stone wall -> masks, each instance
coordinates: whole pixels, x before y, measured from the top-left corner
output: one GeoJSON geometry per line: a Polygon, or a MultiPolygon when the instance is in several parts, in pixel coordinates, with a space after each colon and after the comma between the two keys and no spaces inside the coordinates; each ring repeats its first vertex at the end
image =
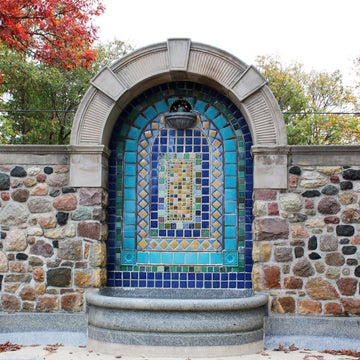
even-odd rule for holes
{"type": "MultiPolygon", "coordinates": [[[[68,158],[62,154],[58,162],[48,164],[42,161],[37,164],[21,165],[21,160],[30,162],[31,149],[25,154],[18,154],[15,165],[7,165],[4,153],[0,167],[0,227],[1,231],[0,254],[0,280],[1,300],[0,311],[72,311],[79,312],[84,310],[84,289],[103,286],[106,281],[106,218],[107,194],[102,188],[75,188],[69,184],[69,173],[68,158]]],[[[16,154],[12,152],[10,157],[15,158],[16,154]]]]}
{"type": "MultiPolygon", "coordinates": [[[[358,166],[334,166],[334,162],[343,165],[352,160],[343,154],[331,153],[323,156],[315,151],[311,154],[309,148],[305,156],[300,156],[295,163],[288,157],[290,164],[288,168],[288,189],[254,189],[254,235],[253,258],[254,263],[253,278],[253,286],[255,290],[270,293],[269,314],[291,314],[329,316],[360,315],[359,285],[360,275],[359,259],[360,229],[360,171],[358,166]],[[323,166],[327,163],[332,166],[323,166]]],[[[351,157],[359,156],[354,152],[351,157]]],[[[325,146],[321,151],[326,151],[325,146]]]]}

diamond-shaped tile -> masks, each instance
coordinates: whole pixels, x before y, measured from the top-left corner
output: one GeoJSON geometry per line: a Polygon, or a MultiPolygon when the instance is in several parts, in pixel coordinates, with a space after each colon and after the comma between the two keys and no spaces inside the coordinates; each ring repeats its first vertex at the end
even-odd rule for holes
{"type": "Polygon", "coordinates": [[[139,223],[139,226],[144,229],[147,225],[147,222],[143,220],[142,219],[139,223]]]}
{"type": "Polygon", "coordinates": [[[146,148],[149,144],[147,140],[142,140],[144,141],[140,141],[142,142],[140,143],[143,148],[146,148]]]}
{"type": "Polygon", "coordinates": [[[147,233],[143,228],[139,233],[139,234],[143,239],[147,234],[147,233]]]}
{"type": "Polygon", "coordinates": [[[149,214],[143,209],[143,211],[142,209],[139,213],[139,216],[143,219],[149,214]]]}
{"type": "Polygon", "coordinates": [[[217,147],[221,146],[221,142],[217,139],[215,139],[212,144],[215,148],[219,148],[217,147]]]}
{"type": "Polygon", "coordinates": [[[214,221],[213,225],[212,225],[215,229],[219,229],[221,226],[221,225],[218,221],[214,221]]]}
{"type": "Polygon", "coordinates": [[[151,240],[149,244],[152,249],[154,249],[158,246],[158,242],[155,240],[151,240]]]}
{"type": "Polygon", "coordinates": [[[217,168],[220,167],[221,163],[220,161],[216,159],[216,160],[213,161],[213,165],[217,168]]]}
{"type": "Polygon", "coordinates": [[[139,195],[143,198],[145,198],[146,197],[148,193],[144,190],[140,191],[139,195]]]}
{"type": "Polygon", "coordinates": [[[147,185],[147,181],[143,179],[139,182],[139,184],[141,187],[145,187],[147,185]]]}
{"type": "Polygon", "coordinates": [[[215,239],[218,240],[218,238],[222,235],[217,231],[216,231],[212,234],[215,239]]]}
{"type": "Polygon", "coordinates": [[[144,200],[142,200],[139,204],[142,208],[146,208],[145,207],[147,204],[148,203],[144,200]]]}
{"type": "Polygon", "coordinates": [[[148,153],[144,148],[140,153],[140,154],[144,159],[148,154],[148,153]]]}
{"type": "Polygon", "coordinates": [[[138,247],[139,245],[142,250],[143,250],[148,246],[148,242],[144,239],[143,239],[139,242],[138,243],[138,247]]]}
{"type": "Polygon", "coordinates": [[[158,129],[159,124],[156,122],[152,122],[151,124],[151,128],[154,130],[158,129]]]}
{"type": "Polygon", "coordinates": [[[148,172],[144,169],[142,169],[139,173],[142,178],[145,178],[148,174],[148,172]]]}
{"type": "Polygon", "coordinates": [[[213,171],[213,175],[216,177],[219,177],[221,174],[221,172],[217,169],[213,171]]]}
{"type": "Polygon", "coordinates": [[[221,195],[221,193],[219,191],[215,191],[213,194],[213,195],[217,200],[221,195]]]}
{"type": "Polygon", "coordinates": [[[218,211],[216,211],[212,214],[215,219],[219,219],[221,216],[220,212],[218,211]]]}
{"type": "Polygon", "coordinates": [[[202,125],[204,129],[208,129],[209,127],[209,122],[205,121],[202,123],[202,125]]]}
{"type": "Polygon", "coordinates": [[[221,247],[221,243],[216,240],[216,241],[213,242],[213,247],[216,251],[217,250],[221,247]]]}
{"type": "Polygon", "coordinates": [[[217,189],[222,185],[222,182],[217,179],[211,184],[217,189]]]}
{"type": "Polygon", "coordinates": [[[144,159],[143,159],[139,162],[142,167],[144,167],[149,163],[144,159]]]}
{"type": "Polygon", "coordinates": [[[168,243],[164,240],[160,242],[159,246],[164,250],[168,247],[168,243]]]}
{"type": "Polygon", "coordinates": [[[192,240],[194,241],[191,241],[190,245],[193,250],[197,250],[201,245],[197,240],[192,240]]]}
{"type": "Polygon", "coordinates": [[[211,245],[210,244],[208,240],[204,240],[206,241],[203,241],[201,245],[203,249],[207,250],[211,245]]]}
{"type": "Polygon", "coordinates": [[[221,203],[217,200],[213,203],[213,205],[217,210],[220,206],[221,208],[221,203]]]}
{"type": "Polygon", "coordinates": [[[184,240],[180,243],[180,246],[185,250],[189,245],[188,241],[184,240]]]}
{"type": "Polygon", "coordinates": [[[152,136],[152,131],[150,130],[146,130],[148,131],[144,131],[146,132],[144,133],[146,138],[151,138],[152,136]]]}
{"type": "Polygon", "coordinates": [[[174,240],[170,242],[169,246],[174,250],[179,246],[179,245],[178,241],[174,240]]]}
{"type": "Polygon", "coordinates": [[[218,150],[217,150],[212,153],[214,157],[215,156],[217,159],[221,154],[219,150],[218,150]]]}
{"type": "Polygon", "coordinates": [[[215,138],[216,136],[216,131],[214,130],[210,130],[209,132],[209,136],[215,138]]]}

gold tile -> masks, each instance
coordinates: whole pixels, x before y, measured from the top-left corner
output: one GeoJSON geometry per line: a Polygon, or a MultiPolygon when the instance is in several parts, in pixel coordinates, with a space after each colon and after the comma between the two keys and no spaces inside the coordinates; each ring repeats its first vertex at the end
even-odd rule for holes
{"type": "Polygon", "coordinates": [[[220,167],[221,163],[220,161],[216,159],[216,160],[213,161],[213,165],[217,168],[220,167]]]}
{"type": "Polygon", "coordinates": [[[142,178],[145,178],[148,174],[148,172],[144,169],[142,169],[139,173],[142,178]]]}
{"type": "Polygon", "coordinates": [[[145,181],[144,179],[139,182],[139,183],[141,187],[144,187],[148,184],[146,180],[145,181]]]}
{"type": "Polygon", "coordinates": [[[218,211],[216,211],[212,214],[215,219],[219,219],[221,216],[220,212],[218,211]]]}
{"type": "Polygon", "coordinates": [[[188,241],[184,240],[180,243],[180,246],[185,250],[189,245],[188,241]]]}
{"type": "Polygon", "coordinates": [[[143,239],[146,235],[147,237],[147,232],[143,229],[139,232],[139,234],[143,239]]]}
{"type": "Polygon", "coordinates": [[[139,195],[143,198],[145,198],[147,196],[147,192],[145,190],[141,190],[143,191],[140,191],[139,195]]]}
{"type": "Polygon", "coordinates": [[[146,131],[145,130],[145,134],[144,132],[146,138],[151,138],[152,136],[152,131],[150,130],[146,131]]]}
{"type": "Polygon", "coordinates": [[[149,163],[144,159],[143,158],[140,162],[140,164],[143,168],[144,167],[149,163]]]}
{"type": "Polygon", "coordinates": [[[215,229],[219,229],[221,226],[221,224],[217,221],[215,221],[212,225],[215,229]]]}
{"type": "Polygon", "coordinates": [[[213,152],[212,155],[216,157],[216,158],[220,157],[221,154],[219,150],[217,150],[213,152]]]}
{"type": "Polygon", "coordinates": [[[221,195],[221,193],[219,191],[215,191],[213,194],[213,195],[217,200],[221,195]]]}
{"type": "Polygon", "coordinates": [[[213,175],[216,177],[218,177],[222,174],[221,173],[220,171],[216,169],[216,170],[213,171],[213,175]]]}
{"type": "Polygon", "coordinates": [[[158,246],[158,242],[155,240],[151,240],[149,244],[152,249],[154,249],[158,246]]]}
{"type": "Polygon", "coordinates": [[[138,244],[141,248],[143,250],[148,246],[148,242],[144,239],[143,239],[139,242],[138,243],[138,244]]]}
{"type": "Polygon", "coordinates": [[[148,203],[144,200],[142,200],[139,204],[143,209],[147,204],[148,203]]]}
{"type": "Polygon", "coordinates": [[[221,188],[222,182],[217,179],[212,183],[212,184],[217,190],[220,186],[221,188]]]}
{"type": "Polygon", "coordinates": [[[221,247],[221,243],[216,240],[217,241],[214,241],[212,245],[215,250],[217,250],[221,247]]]}
{"type": "Polygon", "coordinates": [[[209,136],[215,138],[216,136],[216,131],[214,130],[210,130],[209,132],[209,136]]]}
{"type": "Polygon", "coordinates": [[[151,129],[155,130],[158,129],[158,125],[160,125],[156,122],[152,122],[151,125],[151,129]]]}
{"type": "Polygon", "coordinates": [[[168,243],[164,240],[160,242],[159,246],[164,250],[168,247],[168,243]]]}
{"type": "Polygon", "coordinates": [[[143,220],[142,219],[139,223],[139,224],[141,228],[145,228],[147,226],[147,222],[143,220]]]}
{"type": "Polygon", "coordinates": [[[203,241],[201,245],[202,245],[202,248],[206,250],[211,246],[208,240],[204,240],[206,241],[203,241]]]}
{"type": "Polygon", "coordinates": [[[140,141],[142,142],[140,143],[143,148],[146,148],[149,144],[147,140],[142,140],[144,141],[140,141]]]}
{"type": "Polygon", "coordinates": [[[202,245],[196,240],[192,240],[194,241],[191,241],[190,245],[192,249],[196,250],[202,245]]]}
{"type": "Polygon", "coordinates": [[[144,159],[148,154],[148,153],[144,148],[140,153],[140,154],[144,159]]]}
{"type": "Polygon", "coordinates": [[[221,144],[221,142],[217,139],[215,139],[212,144],[215,148],[218,148],[221,144]]]}
{"type": "Polygon", "coordinates": [[[174,250],[179,246],[179,245],[178,241],[174,240],[170,242],[169,246],[174,250]]]}
{"type": "Polygon", "coordinates": [[[143,211],[142,209],[139,213],[139,216],[143,219],[149,214],[143,209],[143,211]]]}
{"type": "Polygon", "coordinates": [[[209,122],[205,121],[202,123],[202,125],[204,129],[208,129],[209,127],[209,122]]]}
{"type": "Polygon", "coordinates": [[[221,235],[218,231],[217,231],[215,231],[212,235],[217,241],[218,239],[221,235]]]}
{"type": "MultiPolygon", "coordinates": [[[[221,204],[217,199],[213,204],[213,205],[217,210],[221,205],[221,204]]],[[[141,206],[141,203],[140,204],[141,206]]]]}

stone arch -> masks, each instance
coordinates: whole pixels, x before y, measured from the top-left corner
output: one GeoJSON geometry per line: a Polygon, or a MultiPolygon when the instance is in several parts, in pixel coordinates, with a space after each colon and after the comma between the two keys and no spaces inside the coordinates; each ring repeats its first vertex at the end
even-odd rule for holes
{"type": "Polygon", "coordinates": [[[274,97],[266,85],[266,81],[263,77],[253,66],[249,66],[232,55],[211,46],[192,42],[188,39],[170,39],[166,42],[152,45],[136,51],[122,58],[109,67],[103,68],[93,80],[90,88],[83,99],[76,114],[72,130],[71,145],[108,145],[112,130],[117,118],[128,102],[140,93],[153,86],[166,82],[173,81],[192,80],[212,87],[228,97],[242,112],[248,124],[255,146],[274,145],[286,145],[286,130],[282,114],[274,97]]]}

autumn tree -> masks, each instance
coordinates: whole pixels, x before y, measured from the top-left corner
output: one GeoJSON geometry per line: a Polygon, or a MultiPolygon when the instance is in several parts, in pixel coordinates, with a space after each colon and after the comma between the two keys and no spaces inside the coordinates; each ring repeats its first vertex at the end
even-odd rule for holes
{"type": "Polygon", "coordinates": [[[358,118],[350,114],[343,114],[354,112],[359,105],[355,94],[355,89],[344,85],[342,76],[339,70],[332,72],[305,71],[303,64],[294,62],[290,64],[283,63],[278,57],[270,56],[261,56],[256,59],[257,66],[267,80],[269,86],[278,102],[280,107],[284,114],[284,119],[286,124],[289,144],[300,144],[304,145],[317,144],[349,144],[360,143],[360,127],[358,118]]]}
{"type": "Polygon", "coordinates": [[[28,60],[24,53],[15,51],[0,45],[0,68],[4,70],[3,82],[0,86],[0,108],[9,110],[0,113],[0,143],[64,144],[69,142],[70,134],[75,111],[80,102],[82,97],[90,85],[91,78],[104,66],[109,65],[114,61],[133,49],[130,45],[118,40],[113,41],[99,44],[93,49],[98,52],[98,60],[92,64],[90,68],[78,67],[69,71],[63,68],[28,60]]]}
{"type": "Polygon", "coordinates": [[[0,5],[0,41],[11,49],[23,52],[28,56],[45,63],[60,66],[70,70],[80,65],[88,68],[96,57],[96,49],[90,47],[96,39],[97,29],[93,23],[94,18],[104,12],[104,6],[101,0],[1,0],[0,5]]]}

